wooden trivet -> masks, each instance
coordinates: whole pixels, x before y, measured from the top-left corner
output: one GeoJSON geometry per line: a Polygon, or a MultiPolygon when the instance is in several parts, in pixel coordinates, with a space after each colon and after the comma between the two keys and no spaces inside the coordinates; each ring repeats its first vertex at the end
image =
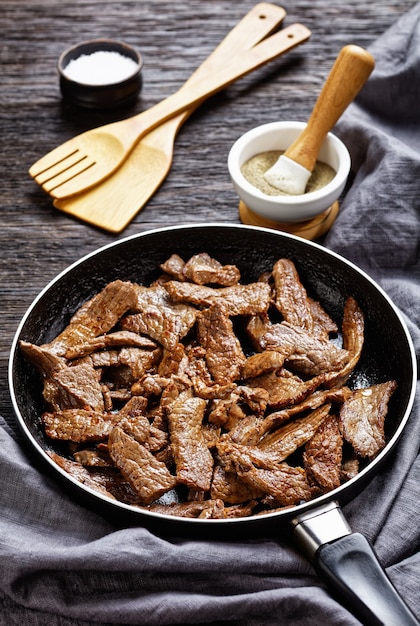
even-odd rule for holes
{"type": "Polygon", "coordinates": [[[279,222],[262,217],[256,214],[241,201],[239,202],[239,213],[241,221],[246,225],[260,226],[290,233],[306,239],[313,240],[318,238],[325,234],[331,227],[335,220],[339,212],[339,205],[338,201],[334,202],[327,210],[311,219],[303,222],[293,223],[279,222]]]}

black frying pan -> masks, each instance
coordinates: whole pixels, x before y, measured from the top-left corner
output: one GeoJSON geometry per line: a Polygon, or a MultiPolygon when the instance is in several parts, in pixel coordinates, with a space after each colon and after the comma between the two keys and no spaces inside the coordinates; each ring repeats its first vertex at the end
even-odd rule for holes
{"type": "Polygon", "coordinates": [[[118,241],[87,256],[68,268],[46,287],[29,308],[17,331],[12,348],[9,373],[10,390],[19,425],[30,442],[65,484],[114,509],[134,515],[139,523],[185,526],[192,532],[194,528],[247,529],[270,527],[284,521],[291,522],[298,541],[314,563],[318,571],[364,623],[401,626],[418,623],[389,581],[364,537],[351,531],[339,507],[360,492],[395,446],[408,419],[414,399],[416,379],[416,362],[412,342],[402,318],[386,294],[364,273],[348,261],[316,244],[285,234],[248,226],[215,224],[176,227],[151,231],[118,241]],[[38,344],[49,342],[65,327],[76,309],[111,281],[119,279],[149,284],[160,274],[159,265],[173,252],[186,259],[199,252],[207,252],[224,264],[233,263],[239,267],[243,282],[252,282],[282,256],[292,259],[309,294],[321,302],[333,319],[340,325],[345,297],[352,294],[365,313],[365,344],[358,366],[349,382],[350,386],[366,386],[395,378],[399,387],[391,398],[386,424],[387,444],[383,451],[353,479],[331,492],[306,503],[285,510],[256,517],[222,520],[192,520],[143,511],[129,505],[110,500],[77,482],[55,464],[45,452],[48,446],[43,434],[39,419],[43,406],[40,379],[19,352],[18,343],[20,339],[38,344]]]}

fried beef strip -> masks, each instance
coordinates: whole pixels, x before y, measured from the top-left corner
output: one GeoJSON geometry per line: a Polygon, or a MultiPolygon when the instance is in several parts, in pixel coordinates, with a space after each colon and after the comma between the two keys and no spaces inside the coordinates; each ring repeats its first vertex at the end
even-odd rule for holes
{"type": "Polygon", "coordinates": [[[220,466],[216,466],[214,472],[211,486],[210,495],[212,499],[220,499],[226,503],[231,504],[239,504],[262,497],[265,493],[263,490],[256,488],[240,479],[237,474],[232,472],[228,473],[220,466]]]}
{"type": "Polygon", "coordinates": [[[396,381],[392,380],[386,382],[355,390],[350,398],[341,406],[340,415],[344,438],[351,444],[358,455],[372,459],[378,454],[385,444],[384,421],[388,408],[388,403],[397,386],[396,381]]]}
{"type": "Polygon", "coordinates": [[[248,357],[243,365],[241,372],[241,379],[252,379],[279,369],[283,366],[286,356],[280,352],[267,350],[259,353],[256,353],[248,357]]]}
{"type": "Polygon", "coordinates": [[[109,448],[109,453],[115,464],[120,470],[125,479],[129,482],[139,497],[142,504],[149,504],[177,485],[176,484],[176,478],[172,476],[164,463],[156,459],[150,451],[127,434],[117,426],[110,433],[108,444],[109,448]]]}
{"type": "Polygon", "coordinates": [[[255,458],[247,447],[225,440],[218,450],[223,453],[224,461],[228,460],[228,465],[238,476],[242,480],[253,488],[259,490],[272,497],[276,506],[292,505],[311,498],[312,492],[307,480],[305,471],[300,467],[292,467],[284,462],[277,464],[267,462],[265,467],[255,467],[255,458]]]}
{"type": "Polygon", "coordinates": [[[364,315],[357,302],[353,297],[348,297],[345,302],[342,326],[343,344],[343,348],[348,351],[348,359],[342,368],[336,373],[329,374],[327,384],[331,387],[339,387],[345,384],[359,361],[364,342],[364,315]]]}
{"type": "Polygon", "coordinates": [[[223,265],[218,261],[206,253],[201,253],[191,257],[184,265],[182,272],[186,279],[199,285],[211,284],[215,284],[223,286],[231,286],[237,284],[240,279],[240,273],[238,269],[235,265],[223,265]]]}
{"type": "Polygon", "coordinates": [[[79,443],[81,442],[102,441],[106,439],[115,425],[122,418],[117,414],[108,414],[86,409],[66,409],[52,413],[48,412],[43,413],[41,417],[47,436],[53,439],[71,441],[79,443]]]}
{"type": "Polygon", "coordinates": [[[352,395],[352,391],[347,387],[343,387],[335,390],[321,389],[316,391],[297,404],[288,406],[287,408],[273,412],[266,416],[261,426],[261,434],[264,434],[284,423],[297,414],[302,413],[310,409],[315,409],[326,403],[336,403],[341,404],[352,395]]]}
{"type": "Polygon", "coordinates": [[[277,309],[282,313],[283,319],[293,326],[300,327],[312,334],[314,325],[310,305],[305,288],[300,281],[298,273],[294,264],[290,259],[280,259],[273,265],[273,273],[275,292],[275,296],[274,303],[277,309]]]}
{"type": "Polygon", "coordinates": [[[172,255],[159,267],[167,274],[174,277],[180,281],[189,281],[198,285],[212,284],[224,286],[231,286],[238,283],[240,279],[240,273],[238,268],[234,265],[223,265],[218,261],[206,253],[200,253],[193,256],[186,262],[177,254],[172,255]]]}
{"type": "Polygon", "coordinates": [[[136,347],[124,347],[119,350],[106,350],[95,353],[91,355],[91,359],[92,363],[95,368],[112,368],[105,379],[112,381],[116,387],[125,387],[130,386],[154,367],[158,365],[161,353],[161,349],[150,350],[146,350],[136,347]]]}
{"type": "Polygon", "coordinates": [[[268,373],[248,381],[248,386],[265,389],[268,394],[268,406],[273,409],[278,409],[301,402],[318,388],[324,382],[324,374],[305,381],[282,367],[280,370],[268,373]]]}
{"type": "Polygon", "coordinates": [[[320,425],[311,439],[306,443],[303,455],[304,467],[308,476],[313,482],[321,487],[324,492],[332,490],[340,485],[343,439],[339,427],[338,418],[333,415],[328,415],[320,425]]]}
{"type": "Polygon", "coordinates": [[[215,382],[221,384],[228,382],[232,382],[239,378],[241,369],[245,361],[245,357],[240,343],[234,331],[232,322],[224,307],[217,303],[215,303],[208,308],[200,312],[197,317],[197,335],[199,343],[205,350],[205,359],[209,370],[215,382]]]}
{"type": "Polygon", "coordinates": [[[89,407],[97,411],[104,411],[104,401],[98,374],[94,369],[91,362],[87,361],[73,366],[68,366],[65,359],[58,356],[48,348],[43,346],[39,347],[33,344],[21,341],[20,347],[26,356],[39,372],[44,379],[43,396],[50,409],[57,410],[72,408],[82,408],[89,407]]]}
{"type": "Polygon", "coordinates": [[[67,351],[87,342],[93,338],[108,332],[114,327],[122,316],[135,305],[136,288],[133,283],[117,280],[106,285],[104,289],[83,305],[77,310],[64,330],[55,339],[44,346],[59,355],[65,355],[67,351]]]}
{"type": "Polygon", "coordinates": [[[197,311],[193,307],[183,304],[172,304],[165,289],[161,284],[149,288],[136,285],[136,301],[134,306],[135,312],[127,315],[121,321],[121,326],[124,330],[146,335],[155,340],[168,350],[172,350],[194,325],[197,311]]]}
{"type": "Polygon", "coordinates": [[[300,447],[312,438],[330,411],[331,405],[327,404],[314,410],[307,416],[294,420],[265,436],[257,445],[259,449],[271,455],[274,455],[277,461],[283,461],[300,447]]]}
{"type": "Polygon", "coordinates": [[[257,330],[257,335],[253,332],[257,328],[248,325],[248,330],[250,330],[255,342],[257,339],[261,350],[278,350],[284,354],[289,354],[285,362],[293,369],[305,375],[312,376],[340,370],[348,360],[348,351],[338,347],[331,341],[314,336],[298,327],[291,326],[287,321],[270,325],[265,324],[265,330],[260,326],[257,330]]]}
{"type": "Polygon", "coordinates": [[[193,396],[190,389],[180,393],[176,400],[172,402],[168,410],[168,421],[171,445],[176,467],[177,481],[193,489],[208,491],[210,487],[213,469],[213,458],[209,450],[203,431],[203,421],[204,413],[207,404],[205,400],[193,396]]]}
{"type": "Polygon", "coordinates": [[[152,452],[156,452],[163,449],[168,443],[168,431],[158,427],[155,424],[150,422],[146,414],[147,400],[145,404],[145,398],[137,396],[133,396],[119,412],[120,420],[118,425],[123,431],[152,452]]]}
{"type": "Polygon", "coordinates": [[[160,267],[164,272],[170,276],[174,277],[178,280],[181,281],[185,280],[183,269],[185,265],[185,261],[177,254],[172,254],[160,267]]]}
{"type": "Polygon", "coordinates": [[[211,519],[223,519],[225,516],[224,511],[225,509],[223,501],[219,499],[213,500],[195,501],[179,503],[163,504],[155,503],[146,507],[148,511],[172,515],[174,516],[188,518],[211,519]]]}
{"type": "Polygon", "coordinates": [[[156,348],[156,343],[149,338],[130,331],[116,331],[107,334],[92,338],[81,344],[69,348],[64,355],[66,359],[71,359],[80,358],[99,350],[123,347],[134,347],[146,349],[152,349],[156,348]]]}
{"type": "Polygon", "coordinates": [[[78,462],[63,457],[54,452],[48,451],[46,452],[56,464],[78,481],[88,487],[112,499],[116,499],[104,486],[103,481],[101,476],[93,475],[82,465],[78,462]]]}
{"type": "Polygon", "coordinates": [[[310,306],[313,323],[313,334],[317,336],[323,337],[327,339],[331,333],[337,333],[338,329],[337,325],[331,318],[327,313],[319,302],[308,297],[308,301],[310,306]]]}
{"type": "Polygon", "coordinates": [[[221,301],[229,312],[230,316],[245,315],[253,315],[267,311],[270,303],[271,291],[270,286],[264,283],[252,283],[244,285],[235,285],[230,287],[216,288],[205,286],[196,285],[188,282],[169,281],[163,284],[173,302],[189,303],[200,308],[210,307],[213,303],[221,301]]]}

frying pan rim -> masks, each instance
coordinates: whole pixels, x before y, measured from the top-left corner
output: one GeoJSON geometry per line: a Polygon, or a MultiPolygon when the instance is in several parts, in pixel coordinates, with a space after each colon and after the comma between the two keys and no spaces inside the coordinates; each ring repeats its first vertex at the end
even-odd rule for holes
{"type": "MultiPolygon", "coordinates": [[[[45,285],[28,307],[17,328],[11,345],[8,372],[9,391],[16,418],[21,429],[33,447],[54,470],[80,490],[107,504],[142,517],[154,519],[168,523],[180,523],[188,525],[208,527],[223,524],[247,525],[266,520],[276,519],[280,517],[288,519],[332,501],[337,501],[342,493],[351,489],[354,484],[363,483],[368,474],[374,474],[377,468],[395,447],[410,416],[416,394],[417,364],[413,342],[407,326],[399,310],[388,295],[376,281],[350,260],[316,242],[303,239],[292,234],[272,230],[267,228],[227,222],[210,222],[205,224],[201,223],[188,223],[156,228],[137,233],[106,244],[88,253],[70,264],[45,285]],[[301,245],[312,247],[342,263],[361,276],[376,289],[394,313],[405,335],[411,358],[412,379],[404,413],[394,433],[381,452],[354,477],[337,488],[310,501],[282,510],[245,517],[220,519],[208,519],[186,518],[147,510],[112,499],[79,482],[54,462],[31,433],[21,413],[16,397],[14,379],[14,364],[21,332],[36,305],[54,285],[80,265],[112,248],[116,248],[136,239],[172,231],[184,231],[190,229],[211,229],[242,230],[260,232],[296,241],[301,245]]],[[[363,486],[358,492],[363,491],[363,486]]]]}

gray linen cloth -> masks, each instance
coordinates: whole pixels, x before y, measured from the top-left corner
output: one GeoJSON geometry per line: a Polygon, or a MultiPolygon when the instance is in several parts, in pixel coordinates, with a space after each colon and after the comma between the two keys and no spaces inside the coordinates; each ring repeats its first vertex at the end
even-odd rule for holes
{"type": "MultiPolygon", "coordinates": [[[[16,433],[0,422],[0,624],[68,626],[94,624],[167,624],[234,623],[244,626],[261,626],[274,624],[355,626],[361,623],[332,598],[303,556],[296,550],[288,536],[209,541],[170,537],[138,527],[119,527],[65,494],[55,480],[29,458],[16,433]]],[[[403,313],[420,356],[420,3],[402,18],[370,48],[378,62],[375,71],[357,102],[350,106],[336,129],[351,151],[355,177],[342,204],[341,213],[323,244],[357,263],[382,285],[403,313]]],[[[371,541],[386,571],[403,597],[420,619],[420,558],[419,547],[420,489],[420,402],[418,397],[394,458],[344,510],[353,530],[362,533],[371,541]]]]}

